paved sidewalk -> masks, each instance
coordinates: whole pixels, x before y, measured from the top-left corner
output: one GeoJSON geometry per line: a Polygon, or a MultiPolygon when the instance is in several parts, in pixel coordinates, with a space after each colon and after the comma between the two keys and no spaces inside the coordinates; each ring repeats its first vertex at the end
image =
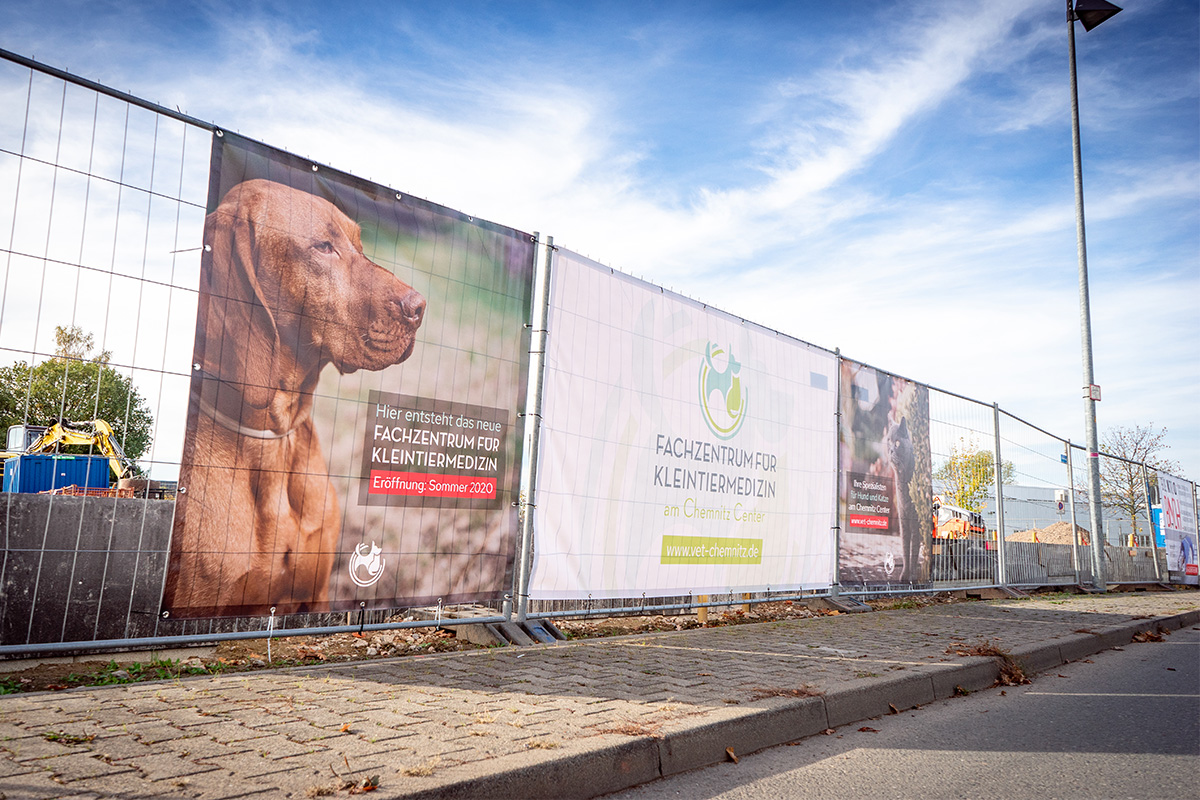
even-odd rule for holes
{"type": "Polygon", "coordinates": [[[999,668],[995,658],[957,656],[953,643],[994,642],[1034,673],[1129,641],[1139,630],[1200,625],[1200,592],[1178,592],[979,602],[562,643],[128,685],[0,697],[0,798],[110,797],[145,798],[314,797],[378,775],[373,797],[590,797],[726,758],[726,747],[740,755],[822,731],[943,698],[993,685],[999,668]]]}

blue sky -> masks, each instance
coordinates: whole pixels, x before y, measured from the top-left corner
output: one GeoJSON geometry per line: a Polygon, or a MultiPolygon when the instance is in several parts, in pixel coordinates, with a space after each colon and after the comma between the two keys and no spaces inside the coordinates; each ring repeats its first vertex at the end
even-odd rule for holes
{"type": "MultiPolygon", "coordinates": [[[[988,7],[961,2],[751,3],[363,3],[353,11],[331,3],[8,3],[0,7],[0,46],[149,99],[307,157],[496,222],[553,235],[559,245],[778,330],[940,388],[984,400],[1077,443],[1084,440],[1065,9],[1057,0],[1013,0],[988,7]]],[[[1139,1],[1089,34],[1077,29],[1089,262],[1100,426],[1151,424],[1169,428],[1169,452],[1191,479],[1200,479],[1200,3],[1139,1]]]]}

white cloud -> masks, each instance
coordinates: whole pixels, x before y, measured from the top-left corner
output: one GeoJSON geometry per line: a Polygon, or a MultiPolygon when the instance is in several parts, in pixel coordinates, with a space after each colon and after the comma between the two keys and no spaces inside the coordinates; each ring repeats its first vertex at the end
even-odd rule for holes
{"type": "MultiPolygon", "coordinates": [[[[737,186],[701,179],[682,190],[666,190],[647,179],[655,152],[672,144],[640,138],[639,120],[619,116],[619,97],[635,81],[572,81],[550,63],[541,72],[488,57],[488,72],[471,80],[442,80],[402,61],[385,77],[348,60],[319,55],[322,33],[253,16],[222,26],[200,69],[191,57],[136,75],[138,90],[292,152],[503,224],[555,235],[556,243],[780,330],[925,381],[1001,404],[1050,430],[1080,431],[1078,315],[1069,155],[1060,194],[1023,196],[1020,173],[999,189],[986,174],[952,168],[896,194],[881,178],[893,149],[908,133],[966,119],[983,133],[1009,133],[1008,147],[1021,148],[1023,135],[1058,124],[1066,132],[1065,45],[1061,23],[1037,22],[1040,7],[1029,0],[978,11],[953,2],[917,6],[908,22],[885,34],[868,28],[852,41],[829,40],[818,62],[805,62],[789,77],[738,89],[765,100],[746,115],[756,137],[740,151],[748,161],[737,186]],[[1000,100],[986,94],[986,84],[1004,78],[1000,100]],[[1054,65],[1053,84],[1040,72],[1054,65]]],[[[1132,241],[1092,250],[1098,377],[1106,387],[1101,423],[1142,421],[1138,404],[1149,390],[1171,399],[1154,421],[1190,440],[1189,475],[1200,476],[1200,445],[1195,414],[1197,324],[1177,299],[1200,293],[1193,260],[1164,268],[1183,284],[1128,283],[1131,271],[1143,268],[1132,241]],[[1159,347],[1180,366],[1176,378],[1146,374],[1147,347],[1159,347]]],[[[1197,195],[1200,167],[1164,153],[1150,164],[1113,160],[1087,163],[1089,241],[1104,241],[1103,223],[1122,223],[1150,208],[1175,209],[1197,195]]],[[[1103,126],[1121,107],[1143,109],[1195,92],[1195,81],[1150,97],[1103,83],[1099,67],[1088,72],[1088,121],[1103,126]]],[[[655,30],[657,63],[644,69],[664,69],[682,51],[655,30]]],[[[464,52],[430,41],[443,60],[464,52]]],[[[113,48],[134,46],[112,26],[113,48]]],[[[121,69],[108,52],[102,70],[121,69]]]]}

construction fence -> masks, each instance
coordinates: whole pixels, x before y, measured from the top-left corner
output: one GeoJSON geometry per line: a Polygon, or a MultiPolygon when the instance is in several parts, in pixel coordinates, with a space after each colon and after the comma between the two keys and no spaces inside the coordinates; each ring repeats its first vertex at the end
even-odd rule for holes
{"type": "Polygon", "coordinates": [[[1094,540],[1088,515],[1087,452],[997,407],[910,380],[712,308],[557,247],[552,238],[508,228],[363,180],[10,53],[0,53],[0,212],[0,423],[8,432],[1,511],[0,658],[97,649],[152,648],[263,635],[676,611],[767,600],[980,588],[1196,581],[1196,484],[1098,453],[1106,479],[1104,532],[1094,540]]]}

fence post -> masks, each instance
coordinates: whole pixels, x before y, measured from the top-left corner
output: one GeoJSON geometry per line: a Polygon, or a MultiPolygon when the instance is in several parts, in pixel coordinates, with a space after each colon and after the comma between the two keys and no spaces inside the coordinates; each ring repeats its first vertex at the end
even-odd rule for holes
{"type": "Polygon", "coordinates": [[[531,390],[527,399],[524,435],[526,446],[522,461],[521,490],[521,525],[516,576],[516,614],[518,622],[525,622],[528,613],[529,585],[533,551],[533,513],[536,507],[535,495],[544,377],[544,357],[547,334],[551,256],[554,249],[553,236],[548,236],[538,249],[534,289],[535,297],[531,325],[529,383],[531,390]]]}
{"type": "Polygon", "coordinates": [[[1081,584],[1079,557],[1079,548],[1081,544],[1078,532],[1075,498],[1075,487],[1073,473],[1073,459],[1071,441],[1066,440],[1066,454],[1068,475],[1070,516],[1072,536],[1072,562],[1075,575],[1075,581],[1077,585],[1081,584]]]}
{"type": "Polygon", "coordinates": [[[1004,535],[1003,467],[1001,453],[1000,412],[998,403],[993,402],[994,420],[994,480],[997,499],[997,551],[998,571],[997,582],[1001,585],[1008,585],[1006,564],[1007,558],[1004,535]]]}
{"type": "Polygon", "coordinates": [[[1103,531],[1104,523],[1100,497],[1091,494],[1100,492],[1100,452],[1089,452],[1088,460],[1089,480],[1089,513],[1092,541],[1092,580],[1094,589],[1099,592],[1107,592],[1106,578],[1107,538],[1103,531]]]}
{"type": "Polygon", "coordinates": [[[1157,538],[1149,495],[1149,489],[1148,474],[1146,464],[1141,464],[1142,472],[1144,497],[1151,542],[1151,552],[1154,563],[1155,575],[1156,581],[1162,581],[1162,576],[1159,561],[1159,557],[1157,543],[1157,538]]]}
{"type": "MultiPolygon", "coordinates": [[[[1197,532],[1197,537],[1200,541],[1200,504],[1197,503],[1197,483],[1192,481],[1192,498],[1193,502],[1192,507],[1194,528],[1197,532]]],[[[1186,585],[1187,581],[1186,561],[1181,566],[1183,573],[1181,579],[1186,585]]],[[[1168,581],[1169,579],[1169,569],[1168,571],[1168,581]]],[[[1197,559],[1200,560],[1200,555],[1197,559]]]]}
{"type": "Polygon", "coordinates": [[[835,441],[834,522],[833,526],[834,542],[832,584],[830,588],[830,596],[836,598],[840,590],[840,544],[841,522],[840,510],[842,477],[841,452],[841,390],[842,361],[839,348],[835,348],[835,441]]]}

